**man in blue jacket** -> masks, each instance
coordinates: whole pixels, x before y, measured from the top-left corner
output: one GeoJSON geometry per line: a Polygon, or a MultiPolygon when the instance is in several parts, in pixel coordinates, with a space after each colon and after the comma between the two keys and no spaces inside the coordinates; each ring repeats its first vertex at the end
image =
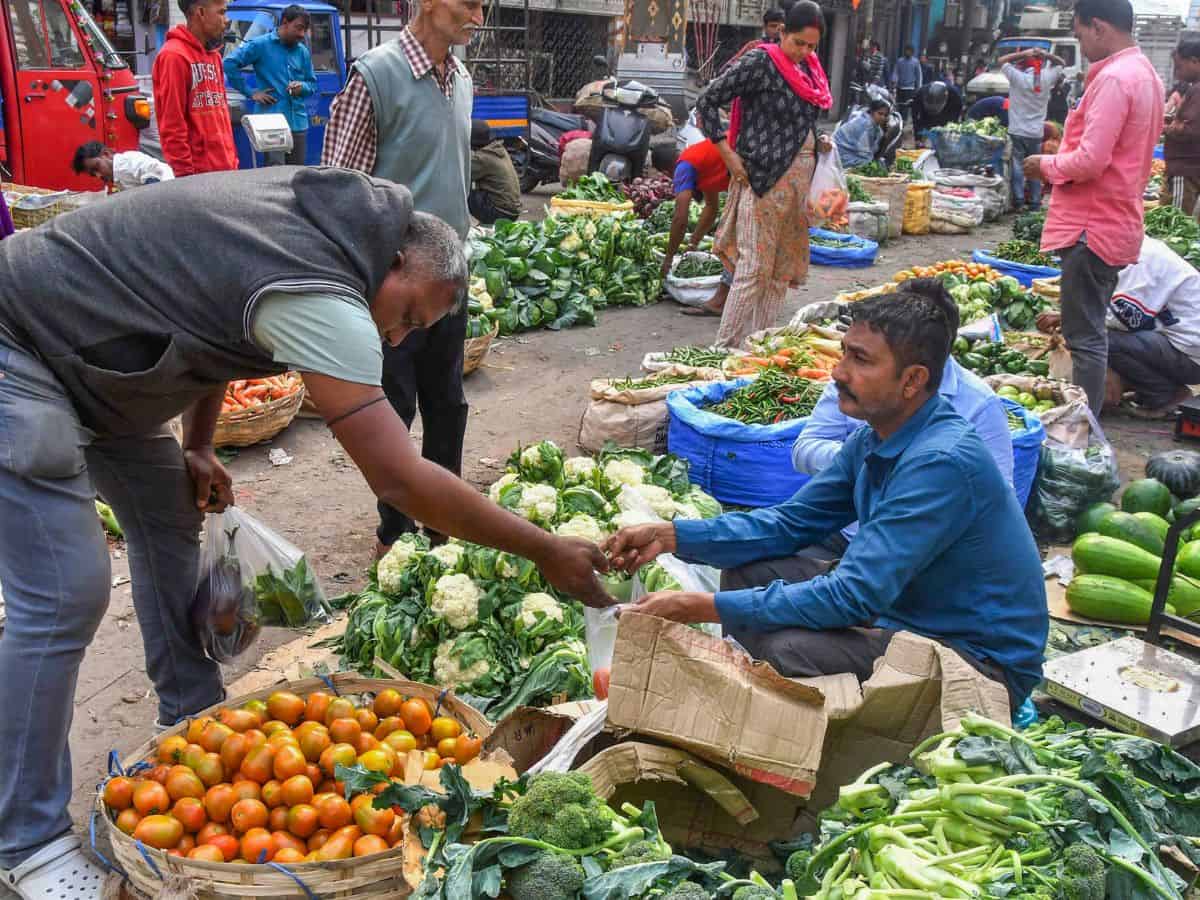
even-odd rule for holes
{"type": "Polygon", "coordinates": [[[316,79],[309,50],[304,42],[310,27],[310,14],[301,6],[293,4],[284,9],[279,26],[274,30],[245,42],[225,58],[223,66],[229,85],[243,94],[248,94],[243,69],[252,67],[259,87],[249,96],[257,104],[259,113],[274,112],[283,114],[288,120],[293,140],[292,150],[288,154],[268,153],[267,165],[304,165],[306,158],[309,120],[306,99],[316,92],[316,79]]]}
{"type": "Polygon", "coordinates": [[[1006,686],[1014,710],[1040,680],[1048,619],[1040,555],[1015,495],[975,430],[938,392],[953,333],[952,301],[938,282],[906,282],[903,292],[853,303],[853,323],[843,339],[844,356],[833,372],[843,413],[868,423],[849,437],[830,465],[779,506],[704,520],[681,520],[622,528],[605,546],[612,565],[630,573],[662,553],[725,569],[719,593],[662,591],[646,595],[634,609],[683,623],[718,622],[755,657],[767,661],[788,678],[852,672],[864,682],[898,630],[924,635],[951,648],[984,675],[1006,686]],[[827,575],[796,582],[787,571],[796,552],[832,536],[857,519],[860,530],[836,569],[827,575]]]}

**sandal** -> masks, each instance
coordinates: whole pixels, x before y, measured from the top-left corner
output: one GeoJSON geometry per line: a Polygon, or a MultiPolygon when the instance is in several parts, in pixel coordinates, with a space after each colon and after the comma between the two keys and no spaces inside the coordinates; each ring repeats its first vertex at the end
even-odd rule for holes
{"type": "Polygon", "coordinates": [[[101,896],[106,876],[104,871],[83,854],[79,837],[69,833],[47,844],[25,861],[11,870],[0,869],[0,882],[25,900],[98,900],[101,896]]]}
{"type": "Polygon", "coordinates": [[[687,307],[681,310],[682,315],[694,317],[720,317],[724,314],[720,311],[715,311],[703,305],[692,307],[687,307]]]}

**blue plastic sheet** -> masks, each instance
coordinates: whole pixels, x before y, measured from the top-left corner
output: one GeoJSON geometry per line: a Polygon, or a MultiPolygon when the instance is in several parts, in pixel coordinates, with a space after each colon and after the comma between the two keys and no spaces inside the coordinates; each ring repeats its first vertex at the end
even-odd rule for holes
{"type": "Polygon", "coordinates": [[[1006,275],[1014,277],[1025,287],[1030,287],[1035,279],[1051,278],[1061,276],[1061,270],[1056,268],[1022,264],[995,257],[983,250],[977,248],[972,255],[972,261],[988,265],[1006,275]]]}
{"type": "Polygon", "coordinates": [[[1012,433],[1013,453],[1013,483],[1019,502],[1023,509],[1027,502],[1036,478],[1040,457],[1040,449],[1045,437],[1045,430],[1039,418],[1031,412],[1009,397],[1001,397],[1002,402],[1007,410],[1021,416],[1025,423],[1025,430],[1012,433]]]}
{"type": "Polygon", "coordinates": [[[1005,139],[964,132],[949,131],[936,127],[930,132],[931,142],[940,167],[967,170],[976,166],[995,165],[1007,142],[1005,139]]]}
{"type": "Polygon", "coordinates": [[[878,244],[867,239],[856,236],[814,228],[809,228],[810,237],[839,241],[842,247],[834,248],[815,245],[810,245],[810,260],[812,264],[841,267],[867,267],[873,265],[878,251],[878,244]]]}
{"type": "Polygon", "coordinates": [[[756,508],[778,504],[790,498],[810,477],[792,469],[791,445],[807,423],[807,417],[769,425],[748,425],[705,411],[703,407],[719,402],[736,389],[751,382],[748,378],[730,382],[717,382],[671,393],[666,397],[669,414],[668,451],[689,461],[691,481],[723,503],[756,508]]]}

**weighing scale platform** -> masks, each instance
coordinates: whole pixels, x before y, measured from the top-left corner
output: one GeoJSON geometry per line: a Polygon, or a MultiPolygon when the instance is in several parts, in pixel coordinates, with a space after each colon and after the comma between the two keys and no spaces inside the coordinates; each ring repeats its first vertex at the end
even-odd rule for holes
{"type": "Polygon", "coordinates": [[[1134,637],[1125,637],[1115,641],[1056,658],[1044,665],[1045,693],[1119,730],[1156,740],[1175,748],[1183,747],[1200,739],[1200,665],[1172,652],[1134,637]]]}

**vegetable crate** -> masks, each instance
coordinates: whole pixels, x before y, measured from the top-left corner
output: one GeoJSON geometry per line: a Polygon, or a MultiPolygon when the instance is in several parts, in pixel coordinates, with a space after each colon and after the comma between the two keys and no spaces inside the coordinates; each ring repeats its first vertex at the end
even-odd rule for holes
{"type": "MultiPolygon", "coordinates": [[[[323,862],[263,865],[216,863],[176,857],[144,845],[118,829],[103,805],[103,783],[97,793],[94,816],[102,820],[118,864],[135,888],[154,898],[160,895],[167,881],[191,893],[183,894],[199,900],[237,900],[307,896],[345,900],[406,897],[413,891],[404,874],[402,847],[367,856],[323,862]]],[[[425,699],[439,712],[444,710],[481,738],[491,735],[492,726],[482,714],[447,690],[417,682],[366,678],[339,672],[326,679],[314,678],[278,684],[217,704],[193,717],[209,716],[221,708],[237,708],[252,700],[265,700],[275,691],[287,690],[302,696],[318,691],[332,691],[341,696],[379,692],[390,687],[405,696],[425,699]]],[[[144,742],[121,763],[126,771],[151,757],[164,737],[186,732],[190,718],[144,742]]]]}
{"type": "Polygon", "coordinates": [[[265,401],[253,407],[222,413],[218,418],[213,440],[214,447],[245,447],[269,440],[285,430],[299,411],[306,393],[302,387],[289,395],[276,399],[265,401]]]}
{"type": "Polygon", "coordinates": [[[492,342],[499,332],[499,321],[492,323],[491,331],[487,334],[477,337],[466,339],[464,350],[463,375],[467,376],[482,366],[492,342]]]}
{"type": "Polygon", "coordinates": [[[634,208],[633,201],[613,202],[591,201],[567,199],[554,197],[549,201],[552,213],[563,215],[585,215],[598,217],[615,213],[632,212],[634,208]]]}
{"type": "Polygon", "coordinates": [[[46,205],[37,199],[59,193],[48,189],[10,183],[5,185],[4,194],[15,228],[31,228],[49,221],[67,209],[65,199],[46,205]]]}

